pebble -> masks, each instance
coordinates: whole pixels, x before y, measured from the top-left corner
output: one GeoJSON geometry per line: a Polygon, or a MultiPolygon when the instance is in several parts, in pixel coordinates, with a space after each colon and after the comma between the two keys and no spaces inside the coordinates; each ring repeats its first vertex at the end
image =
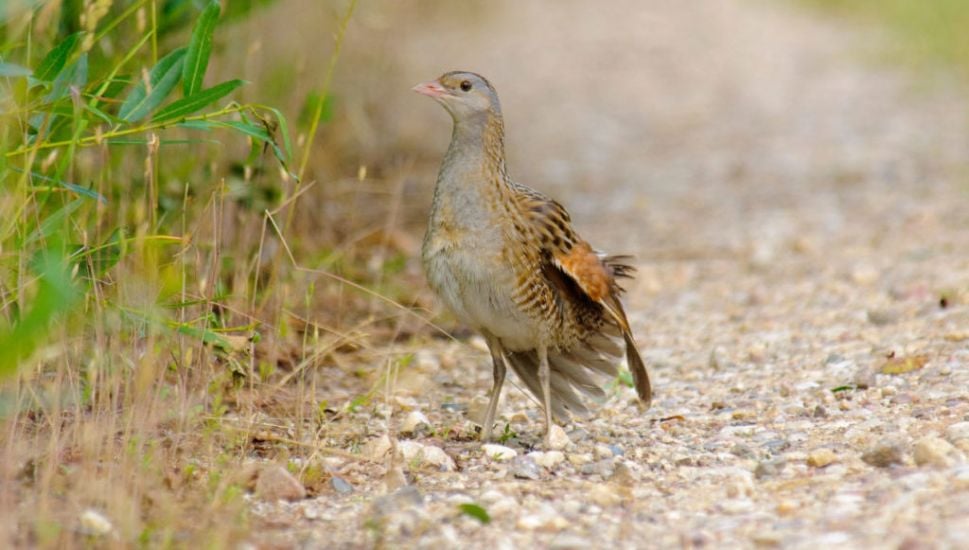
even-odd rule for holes
{"type": "Polygon", "coordinates": [[[414,410],[407,415],[401,425],[400,430],[402,433],[411,434],[417,432],[419,428],[430,426],[430,420],[420,410],[414,410]]]}
{"type": "Polygon", "coordinates": [[[483,444],[482,449],[485,456],[494,461],[506,461],[514,458],[519,454],[515,450],[505,446],[496,444],[483,444]]]}
{"type": "Polygon", "coordinates": [[[969,421],[965,421],[952,424],[946,428],[945,433],[946,437],[950,442],[955,443],[960,440],[969,439],[969,421]]]}
{"type": "Polygon", "coordinates": [[[512,460],[511,467],[511,471],[515,478],[534,480],[540,480],[542,473],[541,467],[536,463],[532,457],[526,455],[517,457],[512,460]]]}
{"type": "Polygon", "coordinates": [[[549,504],[543,504],[537,512],[520,516],[516,524],[519,529],[528,530],[536,530],[540,529],[557,530],[564,529],[569,526],[569,522],[555,511],[549,504]]]}
{"type": "Polygon", "coordinates": [[[613,449],[609,446],[603,444],[599,444],[595,446],[595,454],[597,458],[602,459],[611,458],[615,456],[613,449]]]}
{"type": "Polygon", "coordinates": [[[534,461],[534,462],[543,467],[550,470],[565,460],[565,455],[560,451],[551,451],[543,452],[537,451],[528,454],[534,461]]]}
{"type": "Polygon", "coordinates": [[[87,509],[81,514],[79,519],[81,532],[93,536],[103,536],[112,532],[114,528],[112,523],[105,515],[98,511],[93,509],[87,509]]]}
{"type": "Polygon", "coordinates": [[[579,453],[572,453],[567,456],[569,462],[576,466],[580,466],[592,462],[593,458],[591,454],[579,453]]]}
{"type": "Polygon", "coordinates": [[[755,469],[754,474],[757,479],[761,479],[775,477],[782,473],[786,465],[786,461],[779,459],[781,460],[764,461],[759,463],[755,469]]]}
{"type": "Polygon", "coordinates": [[[330,480],[331,487],[339,494],[348,494],[353,492],[353,488],[351,484],[342,478],[337,476],[333,476],[330,480]]]}
{"type": "Polygon", "coordinates": [[[920,439],[915,443],[913,450],[913,457],[916,464],[920,466],[949,467],[956,463],[955,455],[959,452],[952,444],[945,440],[934,436],[928,436],[920,439]]]}
{"type": "Polygon", "coordinates": [[[550,431],[549,438],[549,446],[551,450],[558,450],[560,451],[566,448],[571,442],[568,436],[560,426],[553,424],[550,431]]]}
{"type": "Polygon", "coordinates": [[[615,461],[611,458],[609,458],[582,465],[580,468],[580,472],[585,475],[599,475],[605,479],[611,477],[615,471],[615,461]]]}
{"type": "Polygon", "coordinates": [[[896,323],[900,318],[900,314],[897,310],[883,309],[871,309],[866,312],[868,321],[877,326],[881,326],[896,323]]]}
{"type": "Polygon", "coordinates": [[[367,442],[364,447],[363,454],[370,459],[376,461],[381,461],[385,458],[392,448],[392,444],[390,438],[385,434],[367,442]]]}
{"type": "Polygon", "coordinates": [[[613,506],[622,502],[623,496],[617,486],[612,483],[601,483],[593,486],[587,494],[590,501],[600,506],[605,507],[613,506]]]}
{"type": "Polygon", "coordinates": [[[432,445],[427,445],[412,441],[402,441],[398,443],[398,448],[406,461],[416,461],[420,463],[438,467],[442,471],[452,471],[457,467],[452,459],[442,448],[432,445]]]}
{"type": "Polygon", "coordinates": [[[281,500],[290,501],[300,500],[306,498],[306,491],[303,485],[286,469],[278,465],[271,465],[263,468],[258,475],[255,487],[255,493],[257,497],[263,500],[272,502],[281,500]]]}
{"type": "Polygon", "coordinates": [[[883,443],[872,448],[862,455],[862,460],[872,466],[884,468],[903,463],[904,457],[904,451],[900,443],[883,443]]]}
{"type": "Polygon", "coordinates": [[[816,468],[823,468],[837,461],[838,457],[833,451],[827,448],[818,448],[808,454],[806,461],[809,466],[816,468]]]}
{"type": "Polygon", "coordinates": [[[405,509],[422,507],[424,498],[421,492],[414,486],[408,485],[390,494],[378,497],[373,502],[373,509],[380,515],[386,515],[405,509]]]}

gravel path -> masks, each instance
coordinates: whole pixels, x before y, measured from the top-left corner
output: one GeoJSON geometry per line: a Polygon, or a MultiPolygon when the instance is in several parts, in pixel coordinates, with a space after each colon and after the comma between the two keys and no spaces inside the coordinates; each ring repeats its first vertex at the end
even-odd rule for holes
{"type": "MultiPolygon", "coordinates": [[[[259,542],[334,546],[550,548],[629,547],[952,548],[969,546],[969,327],[969,130],[964,91],[945,81],[917,88],[911,76],[872,61],[871,36],[761,2],[718,0],[699,2],[508,2],[493,3],[486,18],[477,8],[396,26],[365,12],[351,33],[359,43],[393,39],[395,61],[381,92],[455,68],[475,69],[490,77],[503,97],[508,127],[511,171],[517,178],[558,197],[572,210],[579,230],[602,249],[636,254],[640,272],[627,301],[657,391],[652,410],[638,411],[630,389],[622,387],[593,420],[568,424],[558,451],[534,451],[542,430],[538,407],[515,388],[508,392],[501,409],[510,431],[503,447],[482,449],[467,418],[480,412],[491,375],[481,342],[425,345],[398,377],[392,399],[331,426],[328,443],[360,456],[330,456],[321,462],[332,477],[314,498],[282,504],[253,500],[259,542]],[[491,516],[487,525],[459,506],[475,502],[491,516]]],[[[435,160],[447,145],[447,122],[438,107],[403,94],[388,101],[387,134],[435,160]]],[[[429,162],[417,168],[420,180],[431,183],[436,166],[429,162]]]]}

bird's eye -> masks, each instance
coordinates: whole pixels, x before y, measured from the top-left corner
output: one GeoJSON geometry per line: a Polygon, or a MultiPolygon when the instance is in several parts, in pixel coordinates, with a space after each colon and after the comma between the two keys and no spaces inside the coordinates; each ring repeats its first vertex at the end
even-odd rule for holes
{"type": "Polygon", "coordinates": [[[460,87],[462,91],[467,92],[471,90],[472,86],[471,82],[467,80],[465,80],[460,83],[460,87]]]}

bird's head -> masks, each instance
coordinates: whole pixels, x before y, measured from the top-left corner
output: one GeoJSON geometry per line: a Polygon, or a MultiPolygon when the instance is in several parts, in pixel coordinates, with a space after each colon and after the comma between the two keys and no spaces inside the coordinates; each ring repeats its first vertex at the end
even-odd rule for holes
{"type": "Polygon", "coordinates": [[[489,82],[483,77],[475,73],[463,71],[453,71],[444,74],[437,79],[419,84],[412,89],[417,92],[430,97],[439,103],[449,112],[456,122],[470,120],[491,115],[500,115],[500,107],[497,94],[489,82]]]}

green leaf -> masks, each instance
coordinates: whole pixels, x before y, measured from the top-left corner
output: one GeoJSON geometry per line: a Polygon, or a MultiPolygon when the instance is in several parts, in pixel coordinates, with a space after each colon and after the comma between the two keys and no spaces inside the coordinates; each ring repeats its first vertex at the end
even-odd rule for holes
{"type": "Polygon", "coordinates": [[[52,84],[50,93],[45,97],[45,101],[53,103],[65,97],[70,90],[72,85],[79,89],[84,87],[87,82],[88,72],[88,56],[86,52],[80,55],[76,61],[63,68],[54,80],[52,84]]]}
{"type": "MultiPolygon", "coordinates": [[[[68,189],[77,194],[88,198],[97,200],[103,204],[107,204],[107,199],[97,192],[87,188],[55,178],[49,177],[31,170],[30,174],[32,179],[49,182],[68,189]]],[[[11,169],[19,173],[24,173],[21,169],[12,166],[11,169]]]]}
{"type": "Polygon", "coordinates": [[[193,30],[191,42],[188,48],[187,58],[183,68],[183,93],[186,98],[195,94],[201,90],[212,47],[212,36],[221,11],[219,0],[211,0],[202,13],[193,30]]]}
{"type": "Polygon", "coordinates": [[[487,524],[491,522],[491,517],[485,509],[478,504],[470,503],[465,503],[458,506],[461,513],[477,520],[483,524],[487,524]]]}
{"type": "Polygon", "coordinates": [[[124,227],[118,227],[107,237],[101,245],[93,248],[82,245],[75,245],[71,258],[86,278],[92,279],[101,275],[120,261],[126,252],[125,241],[126,236],[124,227]]]}
{"type": "Polygon", "coordinates": [[[283,149],[286,158],[285,162],[292,158],[292,151],[288,125],[287,120],[283,114],[278,109],[270,107],[265,107],[276,116],[279,126],[279,132],[282,136],[283,144],[283,149]]]}
{"type": "Polygon", "coordinates": [[[181,118],[196,112],[227,95],[243,84],[243,80],[235,79],[217,85],[176,101],[162,109],[154,116],[153,121],[160,122],[181,118]]]}
{"type": "Polygon", "coordinates": [[[128,95],[122,105],[118,116],[128,122],[134,122],[143,118],[159,107],[177,84],[182,72],[186,52],[186,48],[179,48],[162,58],[151,70],[148,76],[148,86],[142,78],[128,95]]]}
{"type": "Polygon", "coordinates": [[[68,203],[44,219],[40,226],[27,237],[26,242],[28,244],[50,236],[63,227],[68,217],[76,211],[82,204],[82,199],[77,199],[68,203]]]}
{"type": "Polygon", "coordinates": [[[63,69],[78,43],[82,33],[74,33],[66,38],[51,50],[40,63],[35,72],[35,77],[37,81],[48,82],[53,81],[60,73],[63,69]]]}
{"type": "Polygon", "coordinates": [[[0,62],[0,77],[19,77],[32,75],[32,71],[28,68],[11,63],[4,62],[0,62]]]}
{"type": "Polygon", "coordinates": [[[7,327],[0,327],[0,378],[14,374],[22,361],[30,356],[49,334],[51,322],[58,316],[72,307],[77,300],[79,294],[75,285],[72,281],[65,257],[46,250],[31,262],[33,270],[39,275],[39,287],[30,309],[15,323],[7,327]]]}

